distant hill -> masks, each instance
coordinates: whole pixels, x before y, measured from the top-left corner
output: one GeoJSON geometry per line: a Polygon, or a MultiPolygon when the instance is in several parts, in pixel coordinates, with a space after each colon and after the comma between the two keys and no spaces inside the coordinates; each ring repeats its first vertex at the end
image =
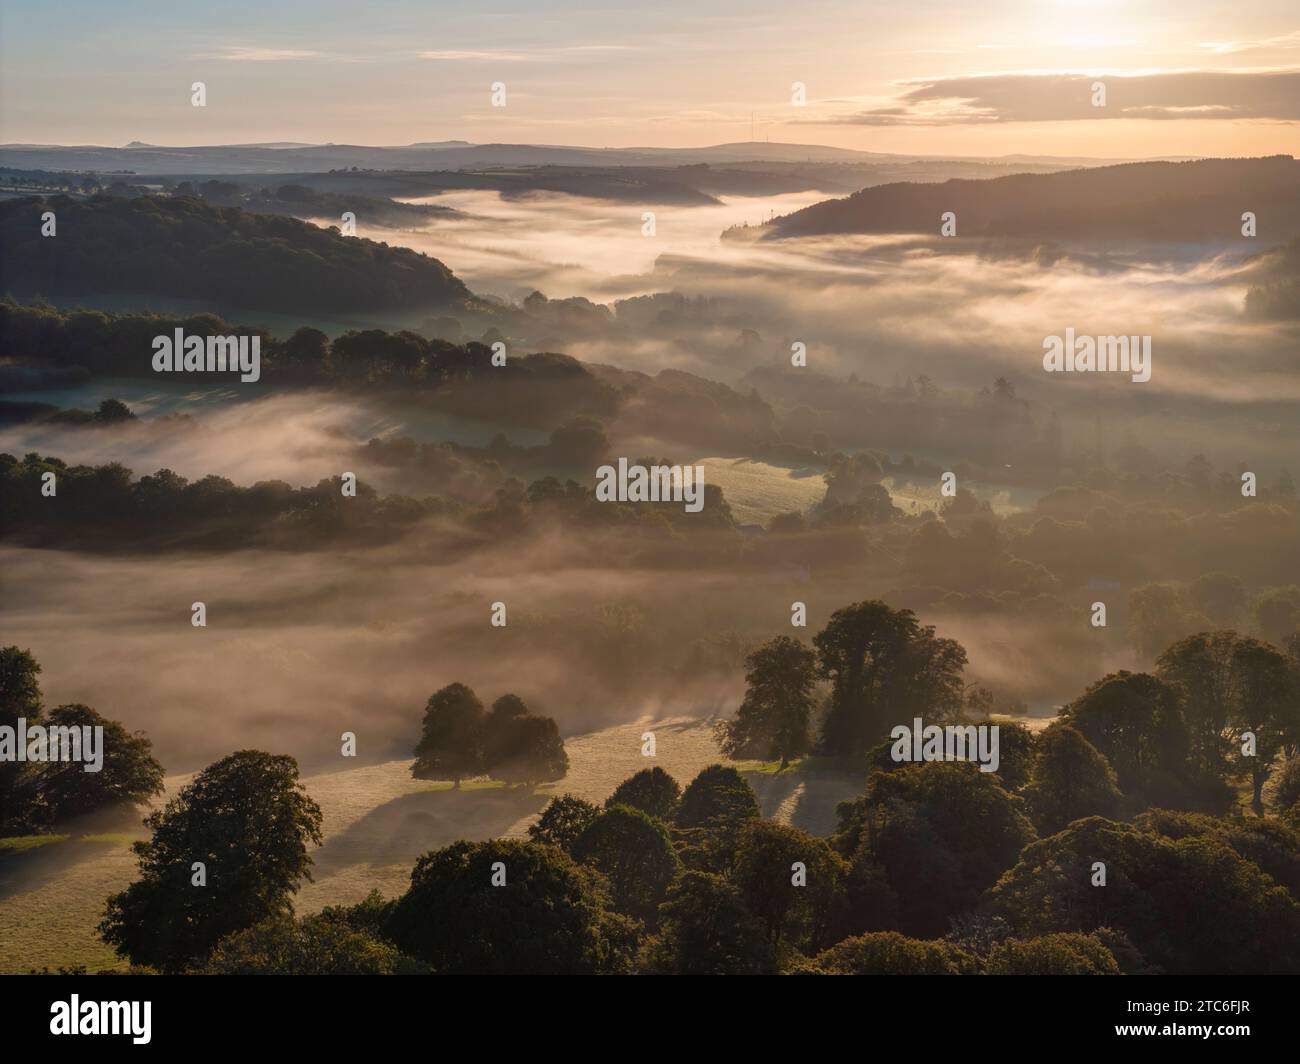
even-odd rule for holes
{"type": "Polygon", "coordinates": [[[1263,283],[1252,286],[1248,291],[1245,310],[1249,317],[1263,319],[1300,321],[1300,237],[1280,248],[1274,249],[1261,259],[1259,271],[1263,283]]]}
{"type": "Polygon", "coordinates": [[[958,237],[1021,237],[1041,239],[1124,239],[1178,243],[1241,241],[1242,212],[1254,211],[1261,239],[1276,243],[1300,234],[1300,163],[1288,155],[1263,158],[1134,163],[1045,174],[1021,174],[982,181],[952,180],[939,184],[894,183],[864,189],[846,198],[825,201],[767,223],[759,232],[763,239],[853,233],[939,233],[943,212],[955,212],[958,237]]]}
{"type": "Polygon", "coordinates": [[[349,311],[406,310],[462,305],[473,299],[467,287],[441,261],[410,250],[341,234],[292,218],[255,214],[186,197],[117,197],[99,195],[86,199],[29,197],[0,202],[0,291],[21,295],[95,295],[122,292],[198,298],[252,308],[304,314],[349,311]],[[57,237],[41,236],[41,214],[48,209],[57,215],[57,237]]]}
{"type": "MultiPolygon", "coordinates": [[[[677,166],[685,164],[732,165],[749,162],[817,164],[890,164],[930,160],[950,160],[949,156],[899,155],[816,145],[757,142],[744,142],[694,148],[605,148],[536,144],[469,144],[461,140],[400,146],[261,144],[235,145],[164,146],[134,142],[124,147],[81,145],[0,144],[0,167],[28,170],[52,170],[171,175],[209,175],[307,173],[349,168],[423,171],[518,166],[677,166]]],[[[1054,169],[1074,165],[1097,165],[1118,160],[1024,156],[985,160],[1003,166],[1009,163],[1042,164],[1054,169]]]]}

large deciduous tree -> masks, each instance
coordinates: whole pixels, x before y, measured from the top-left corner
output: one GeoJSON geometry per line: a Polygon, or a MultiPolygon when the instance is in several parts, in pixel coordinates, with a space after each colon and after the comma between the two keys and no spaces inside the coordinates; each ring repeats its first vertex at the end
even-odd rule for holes
{"type": "Polygon", "coordinates": [[[806,753],[811,744],[810,725],[814,701],[813,691],[817,680],[815,653],[801,642],[788,636],[780,636],[760,646],[747,657],[746,693],[735,719],[720,723],[716,731],[720,747],[727,756],[734,758],[780,759],[782,770],[794,758],[806,753]]]}
{"type": "Polygon", "coordinates": [[[575,859],[601,872],[609,880],[614,909],[654,927],[657,920],[657,910],[682,867],[665,825],[642,811],[626,806],[616,805],[607,809],[591,822],[573,844],[571,851],[575,859]]]}
{"type": "Polygon", "coordinates": [[[636,922],[611,910],[608,882],[598,871],[582,866],[557,848],[519,840],[498,839],[479,843],[462,841],[420,857],[413,871],[409,890],[394,905],[384,925],[384,935],[406,953],[447,974],[615,974],[631,970],[637,931],[636,922]]]}
{"type": "Polygon", "coordinates": [[[821,743],[828,753],[859,757],[885,737],[893,725],[918,717],[945,718],[960,711],[963,691],[961,676],[967,660],[965,650],[953,640],[935,637],[934,627],[921,625],[910,610],[895,610],[880,601],[866,601],[835,611],[825,629],[814,638],[820,675],[832,682],[831,700],[822,729],[821,743]]]}
{"type": "Polygon", "coordinates": [[[484,769],[484,750],[486,715],[483,705],[471,689],[460,683],[452,683],[431,695],[426,705],[422,736],[416,748],[412,775],[419,779],[453,779],[455,787],[459,788],[461,779],[481,774],[484,769]]]}
{"type": "Polygon", "coordinates": [[[125,890],[109,898],[100,931],[105,941],[133,962],[175,972],[203,961],[220,939],[272,917],[291,914],[291,898],[303,878],[310,879],[309,843],[321,843],[321,811],[299,782],[295,759],[257,751],[239,751],[204,769],[165,806],[145,819],[153,837],[132,846],[139,859],[140,877],[125,890]],[[196,862],[203,864],[203,881],[197,881],[196,862]]]}
{"type": "Polygon", "coordinates": [[[1122,797],[1113,771],[1106,759],[1078,730],[1064,723],[1056,723],[1046,729],[1039,739],[1030,781],[1022,792],[1029,815],[1041,836],[1053,834],[1075,820],[1090,816],[1112,816],[1117,811],[1122,797]]]}

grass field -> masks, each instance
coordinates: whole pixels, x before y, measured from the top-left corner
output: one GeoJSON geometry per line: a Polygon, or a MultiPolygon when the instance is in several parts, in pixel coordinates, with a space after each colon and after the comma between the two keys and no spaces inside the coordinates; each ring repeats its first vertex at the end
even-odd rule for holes
{"type": "MultiPolygon", "coordinates": [[[[713,740],[711,722],[691,717],[641,720],[566,739],[571,768],[565,780],[541,787],[512,787],[489,780],[464,781],[458,791],[449,782],[412,780],[409,760],[397,760],[305,776],[304,785],[323,810],[324,845],[314,853],[313,882],[304,884],[295,904],[300,914],[359,900],[374,888],[390,896],[404,891],[417,856],[462,838],[522,837],[553,794],[571,793],[601,803],[620,782],[645,767],[658,765],[684,785],[704,767],[721,759],[713,740]],[[642,757],[642,734],[655,732],[656,758],[642,757]]],[[[65,834],[0,840],[0,973],[82,964],[91,970],[125,967],[94,932],[106,898],[132,881],[137,867],[129,843],[146,835],[137,813],[117,811],[65,826],[65,834]]],[[[806,759],[779,773],[775,764],[737,762],[755,788],[764,814],[822,835],[834,830],[834,805],[860,791],[863,782],[856,774],[817,759],[806,759]]],[[[177,775],[166,780],[171,795],[191,778],[177,775]]]]}

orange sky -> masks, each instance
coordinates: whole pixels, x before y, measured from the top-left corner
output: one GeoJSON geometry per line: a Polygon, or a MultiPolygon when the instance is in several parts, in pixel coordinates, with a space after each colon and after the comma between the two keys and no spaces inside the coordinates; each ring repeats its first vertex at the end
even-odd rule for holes
{"type": "Polygon", "coordinates": [[[1159,0],[991,0],[987,3],[669,0],[638,9],[613,3],[518,0],[480,4],[378,0],[363,7],[337,0],[179,4],[142,0],[127,6],[75,0],[48,5],[0,0],[0,142],[123,144],[131,140],[180,145],[279,141],[393,144],[452,139],[617,146],[710,144],[751,138],[833,145],[879,151],[956,155],[1043,154],[1123,157],[1295,153],[1300,139],[1300,13],[1293,0],[1159,0]],[[1089,109],[1086,86],[1100,76],[1112,91],[1104,113],[1089,109]],[[948,93],[953,79],[973,79],[981,98],[948,93]],[[189,106],[193,81],[207,85],[208,107],[189,106]],[[507,106],[491,106],[491,85],[507,87],[507,106]],[[805,106],[791,102],[795,82],[805,85],[805,106]]]}

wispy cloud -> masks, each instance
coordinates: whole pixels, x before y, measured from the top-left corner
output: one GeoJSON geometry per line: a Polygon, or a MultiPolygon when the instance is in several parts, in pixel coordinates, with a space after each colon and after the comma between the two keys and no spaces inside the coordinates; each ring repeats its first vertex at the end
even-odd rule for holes
{"type": "Polygon", "coordinates": [[[526,61],[538,56],[523,52],[487,51],[453,50],[436,50],[416,53],[419,58],[428,60],[461,62],[466,61],[470,62],[479,61],[511,62],[526,61]]]}
{"type": "Polygon", "coordinates": [[[1198,47],[1218,54],[1229,54],[1267,49],[1288,50],[1300,48],[1300,29],[1284,35],[1258,39],[1211,42],[1201,42],[1198,47]]]}
{"type": "Polygon", "coordinates": [[[200,57],[227,61],[246,62],[265,62],[288,61],[335,58],[326,53],[317,51],[253,46],[231,46],[214,53],[209,53],[200,57]]]}
{"type": "Polygon", "coordinates": [[[557,47],[541,47],[521,49],[477,50],[467,49],[429,50],[416,53],[418,58],[436,61],[469,62],[513,62],[536,61],[541,62],[579,58],[585,55],[596,55],[629,51],[631,46],[619,44],[589,44],[557,47]]]}
{"type": "Polygon", "coordinates": [[[900,94],[871,108],[850,113],[802,119],[805,123],[875,126],[920,126],[1112,119],[1176,120],[1193,119],[1300,121],[1300,70],[1264,70],[1256,71],[1183,71],[1154,73],[1046,72],[995,74],[903,82],[900,94]],[[1092,106],[1093,83],[1106,83],[1106,106],[1092,106]]]}

